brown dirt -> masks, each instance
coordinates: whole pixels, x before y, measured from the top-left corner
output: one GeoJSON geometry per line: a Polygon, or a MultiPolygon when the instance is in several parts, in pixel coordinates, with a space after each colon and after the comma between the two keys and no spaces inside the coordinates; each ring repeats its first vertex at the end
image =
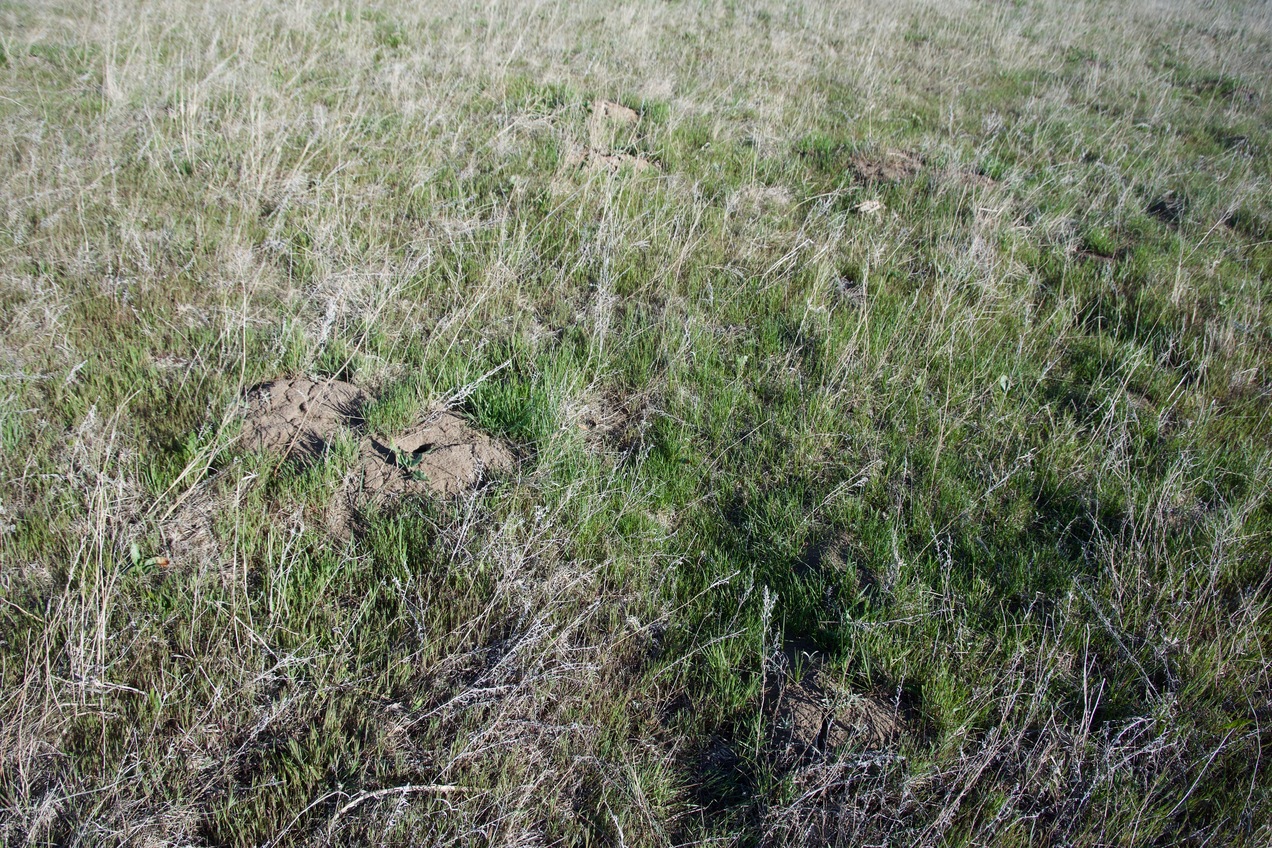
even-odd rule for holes
{"type": "Polygon", "coordinates": [[[1176,228],[1183,222],[1187,209],[1187,199],[1183,196],[1169,190],[1155,198],[1146,206],[1146,211],[1155,218],[1163,223],[1176,228]]]}
{"type": "Polygon", "coordinates": [[[224,558],[224,551],[216,535],[214,522],[218,512],[227,507],[211,486],[200,486],[198,491],[192,495],[161,524],[162,551],[174,566],[191,567],[219,567],[224,558]]]}
{"type": "Polygon", "coordinates": [[[737,213],[748,218],[764,214],[786,212],[794,202],[794,198],[788,189],[778,186],[753,185],[744,187],[734,194],[732,204],[737,213]]]}
{"type": "Polygon", "coordinates": [[[358,459],[345,479],[340,492],[327,509],[326,524],[332,532],[341,537],[349,536],[359,525],[359,517],[368,507],[381,505],[401,497],[430,495],[442,497],[458,495],[477,485],[489,472],[502,472],[512,468],[513,456],[507,447],[473,428],[457,415],[445,411],[431,417],[389,441],[367,436],[359,445],[358,459]]]}
{"type": "Polygon", "coordinates": [[[565,164],[569,167],[583,167],[592,171],[605,170],[615,174],[626,167],[638,172],[658,169],[658,165],[648,158],[635,154],[611,149],[615,141],[614,130],[633,127],[639,122],[639,115],[635,110],[613,101],[600,100],[593,102],[588,123],[588,146],[572,145],[565,158],[565,164]]]}
{"type": "Polygon", "coordinates": [[[905,730],[904,720],[886,699],[873,695],[843,691],[826,678],[815,659],[796,682],[787,667],[769,684],[773,733],[770,752],[780,763],[795,764],[851,745],[861,748],[883,747],[896,740],[905,730]]]}
{"type": "Polygon", "coordinates": [[[612,173],[616,173],[626,166],[637,172],[649,170],[659,170],[659,166],[653,161],[641,156],[623,152],[604,153],[591,147],[576,146],[572,147],[565,157],[565,164],[569,167],[582,167],[592,171],[607,170],[612,173]]]}
{"type": "Polygon", "coordinates": [[[875,155],[858,154],[852,157],[851,164],[853,171],[862,179],[869,182],[900,182],[913,178],[922,170],[923,161],[915,155],[904,151],[886,151],[875,155]]]}
{"type": "Polygon", "coordinates": [[[329,440],[342,429],[362,425],[361,411],[367,400],[365,393],[348,383],[336,380],[313,381],[302,378],[276,380],[259,385],[248,393],[243,432],[244,443],[248,449],[280,453],[303,464],[314,461],[325,452],[329,440]]]}
{"type": "Polygon", "coordinates": [[[638,398],[626,401],[602,394],[588,397],[569,415],[569,419],[582,434],[585,442],[595,445],[614,445],[624,443],[630,435],[645,422],[647,407],[643,399],[638,398]]]}
{"type": "Polygon", "coordinates": [[[626,166],[637,172],[642,172],[648,170],[659,170],[657,164],[642,156],[619,152],[610,154],[600,154],[593,152],[589,157],[588,163],[590,167],[597,169],[605,169],[615,173],[619,171],[626,166]]]}
{"type": "Polygon", "coordinates": [[[861,281],[847,277],[839,277],[834,282],[834,294],[845,303],[854,307],[860,307],[866,303],[866,287],[861,281]]]}
{"type": "Polygon", "coordinates": [[[952,188],[961,187],[976,189],[991,189],[998,186],[999,182],[993,178],[971,167],[950,166],[938,172],[937,177],[943,184],[952,188]]]}
{"type": "Polygon", "coordinates": [[[616,102],[605,100],[600,100],[592,102],[591,111],[591,120],[595,122],[609,122],[629,126],[636,124],[640,117],[635,110],[616,102]]]}
{"type": "Polygon", "coordinates": [[[422,483],[432,494],[453,496],[477,483],[485,471],[505,471],[512,466],[512,455],[507,448],[471,427],[460,417],[452,413],[441,413],[430,418],[393,440],[393,447],[404,455],[408,454],[420,459],[414,470],[422,483]]]}
{"type": "MultiPolygon", "coordinates": [[[[386,439],[371,435],[361,438],[355,463],[326,511],[326,525],[336,536],[347,537],[360,524],[360,516],[368,507],[411,495],[454,496],[477,485],[487,473],[505,471],[512,466],[513,457],[507,447],[471,427],[459,416],[445,411],[429,417],[395,437],[386,439]]],[[[325,453],[330,441],[339,432],[361,430],[364,424],[361,411],[369,399],[365,393],[348,383],[333,380],[318,382],[300,378],[271,381],[250,391],[244,423],[244,441],[249,449],[275,452],[307,465],[318,460],[325,453]]]]}
{"type": "Polygon", "coordinates": [[[975,188],[993,189],[999,185],[998,181],[987,175],[975,171],[967,170],[959,173],[960,181],[966,185],[975,188]]]}

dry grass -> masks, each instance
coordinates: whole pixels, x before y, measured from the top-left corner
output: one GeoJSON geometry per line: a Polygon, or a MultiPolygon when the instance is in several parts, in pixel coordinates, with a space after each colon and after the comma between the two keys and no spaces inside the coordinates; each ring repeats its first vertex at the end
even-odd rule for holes
{"type": "Polygon", "coordinates": [[[0,682],[0,842],[16,845],[570,844],[609,845],[1268,844],[1269,646],[1269,355],[1272,6],[1231,2],[763,3],[283,4],[103,3],[0,4],[0,682]],[[304,468],[245,443],[241,401],[249,387],[282,376],[344,379],[368,395],[367,429],[391,434],[444,407],[512,446],[515,467],[455,496],[404,498],[362,515],[355,535],[332,533],[323,519],[357,462],[357,440],[338,435],[304,468]],[[820,741],[791,740],[794,702],[820,741]]]}

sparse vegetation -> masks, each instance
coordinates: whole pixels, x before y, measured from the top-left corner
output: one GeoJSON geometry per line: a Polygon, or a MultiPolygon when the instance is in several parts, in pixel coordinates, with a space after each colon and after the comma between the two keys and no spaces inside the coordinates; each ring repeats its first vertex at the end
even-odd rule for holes
{"type": "Polygon", "coordinates": [[[69,2],[0,3],[0,843],[12,845],[1266,845],[1272,842],[1272,497],[1272,324],[1262,312],[1272,300],[1272,7],[1262,3],[1100,2],[490,4],[69,2]],[[280,378],[314,380],[359,401],[297,452],[298,426],[265,438],[248,416],[250,390],[280,378]],[[437,412],[483,454],[430,495],[433,441],[397,438],[437,412]],[[404,479],[390,497],[344,498],[369,464],[404,479]],[[359,510],[356,523],[332,524],[333,503],[359,510]]]}

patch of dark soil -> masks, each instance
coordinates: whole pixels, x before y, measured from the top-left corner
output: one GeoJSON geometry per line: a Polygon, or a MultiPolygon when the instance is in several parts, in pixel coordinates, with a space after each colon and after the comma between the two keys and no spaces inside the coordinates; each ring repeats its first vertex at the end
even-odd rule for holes
{"type": "Polygon", "coordinates": [[[905,151],[890,151],[874,154],[856,154],[850,160],[853,172],[861,179],[867,182],[881,182],[894,183],[901,182],[914,178],[923,169],[923,160],[916,155],[905,151]]]}
{"type": "Polygon", "coordinates": [[[1163,223],[1176,228],[1182,223],[1187,207],[1185,198],[1172,191],[1166,191],[1151,201],[1146,208],[1147,213],[1163,223]]]}
{"type": "Polygon", "coordinates": [[[1227,214],[1223,220],[1223,224],[1243,236],[1261,241],[1272,239],[1272,220],[1262,214],[1257,210],[1247,207],[1240,207],[1227,214]]]}
{"type": "Polygon", "coordinates": [[[975,170],[966,169],[958,172],[957,177],[958,181],[967,186],[975,188],[983,188],[988,189],[998,187],[999,181],[988,175],[975,170]]]}
{"type": "Polygon", "coordinates": [[[836,536],[820,540],[809,546],[802,556],[794,565],[799,574],[816,574],[824,576],[838,574],[846,571],[851,560],[851,544],[846,538],[836,536]]]}
{"type": "Polygon", "coordinates": [[[951,165],[936,172],[936,176],[942,184],[951,188],[976,189],[991,189],[1000,186],[999,180],[974,167],[951,165]]]}
{"type": "Polygon", "coordinates": [[[863,749],[884,748],[894,743],[908,730],[901,706],[877,695],[851,692],[835,683],[823,671],[820,656],[789,645],[766,683],[766,707],[770,728],[768,754],[781,770],[793,768],[850,746],[863,749]]]}
{"type": "Polygon", "coordinates": [[[1119,246],[1106,250],[1098,250],[1083,246],[1075,250],[1073,254],[1074,258],[1099,265],[1114,265],[1126,258],[1130,251],[1124,246],[1119,246]]]}
{"type": "Polygon", "coordinates": [[[694,771],[696,779],[698,801],[708,813],[720,813],[747,803],[751,798],[754,791],[754,774],[746,762],[723,737],[712,735],[697,753],[694,771]]]}
{"type": "MultiPolygon", "coordinates": [[[[869,598],[873,602],[881,599],[880,577],[868,563],[868,557],[861,556],[850,536],[843,534],[817,541],[808,547],[801,558],[794,563],[794,571],[801,576],[816,576],[833,585],[843,580],[850,594],[854,589],[862,596],[869,598]]],[[[845,601],[852,601],[850,595],[845,601]]]]}

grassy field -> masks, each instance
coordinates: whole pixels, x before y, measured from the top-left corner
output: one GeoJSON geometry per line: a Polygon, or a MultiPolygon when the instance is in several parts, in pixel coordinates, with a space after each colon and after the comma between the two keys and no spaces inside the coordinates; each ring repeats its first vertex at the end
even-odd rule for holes
{"type": "MultiPolygon", "coordinates": [[[[1272,842],[1272,285],[1272,4],[1147,0],[525,3],[0,1],[0,843],[17,846],[638,845],[1266,845],[1272,842]],[[411,488],[356,503],[347,524],[331,519],[375,437],[386,444],[446,408],[512,459],[442,497],[411,488]],[[365,399],[365,406],[305,458],[249,440],[252,387],[302,377],[365,399]]],[[[396,447],[389,465],[407,481],[428,478],[396,447]]]]}

